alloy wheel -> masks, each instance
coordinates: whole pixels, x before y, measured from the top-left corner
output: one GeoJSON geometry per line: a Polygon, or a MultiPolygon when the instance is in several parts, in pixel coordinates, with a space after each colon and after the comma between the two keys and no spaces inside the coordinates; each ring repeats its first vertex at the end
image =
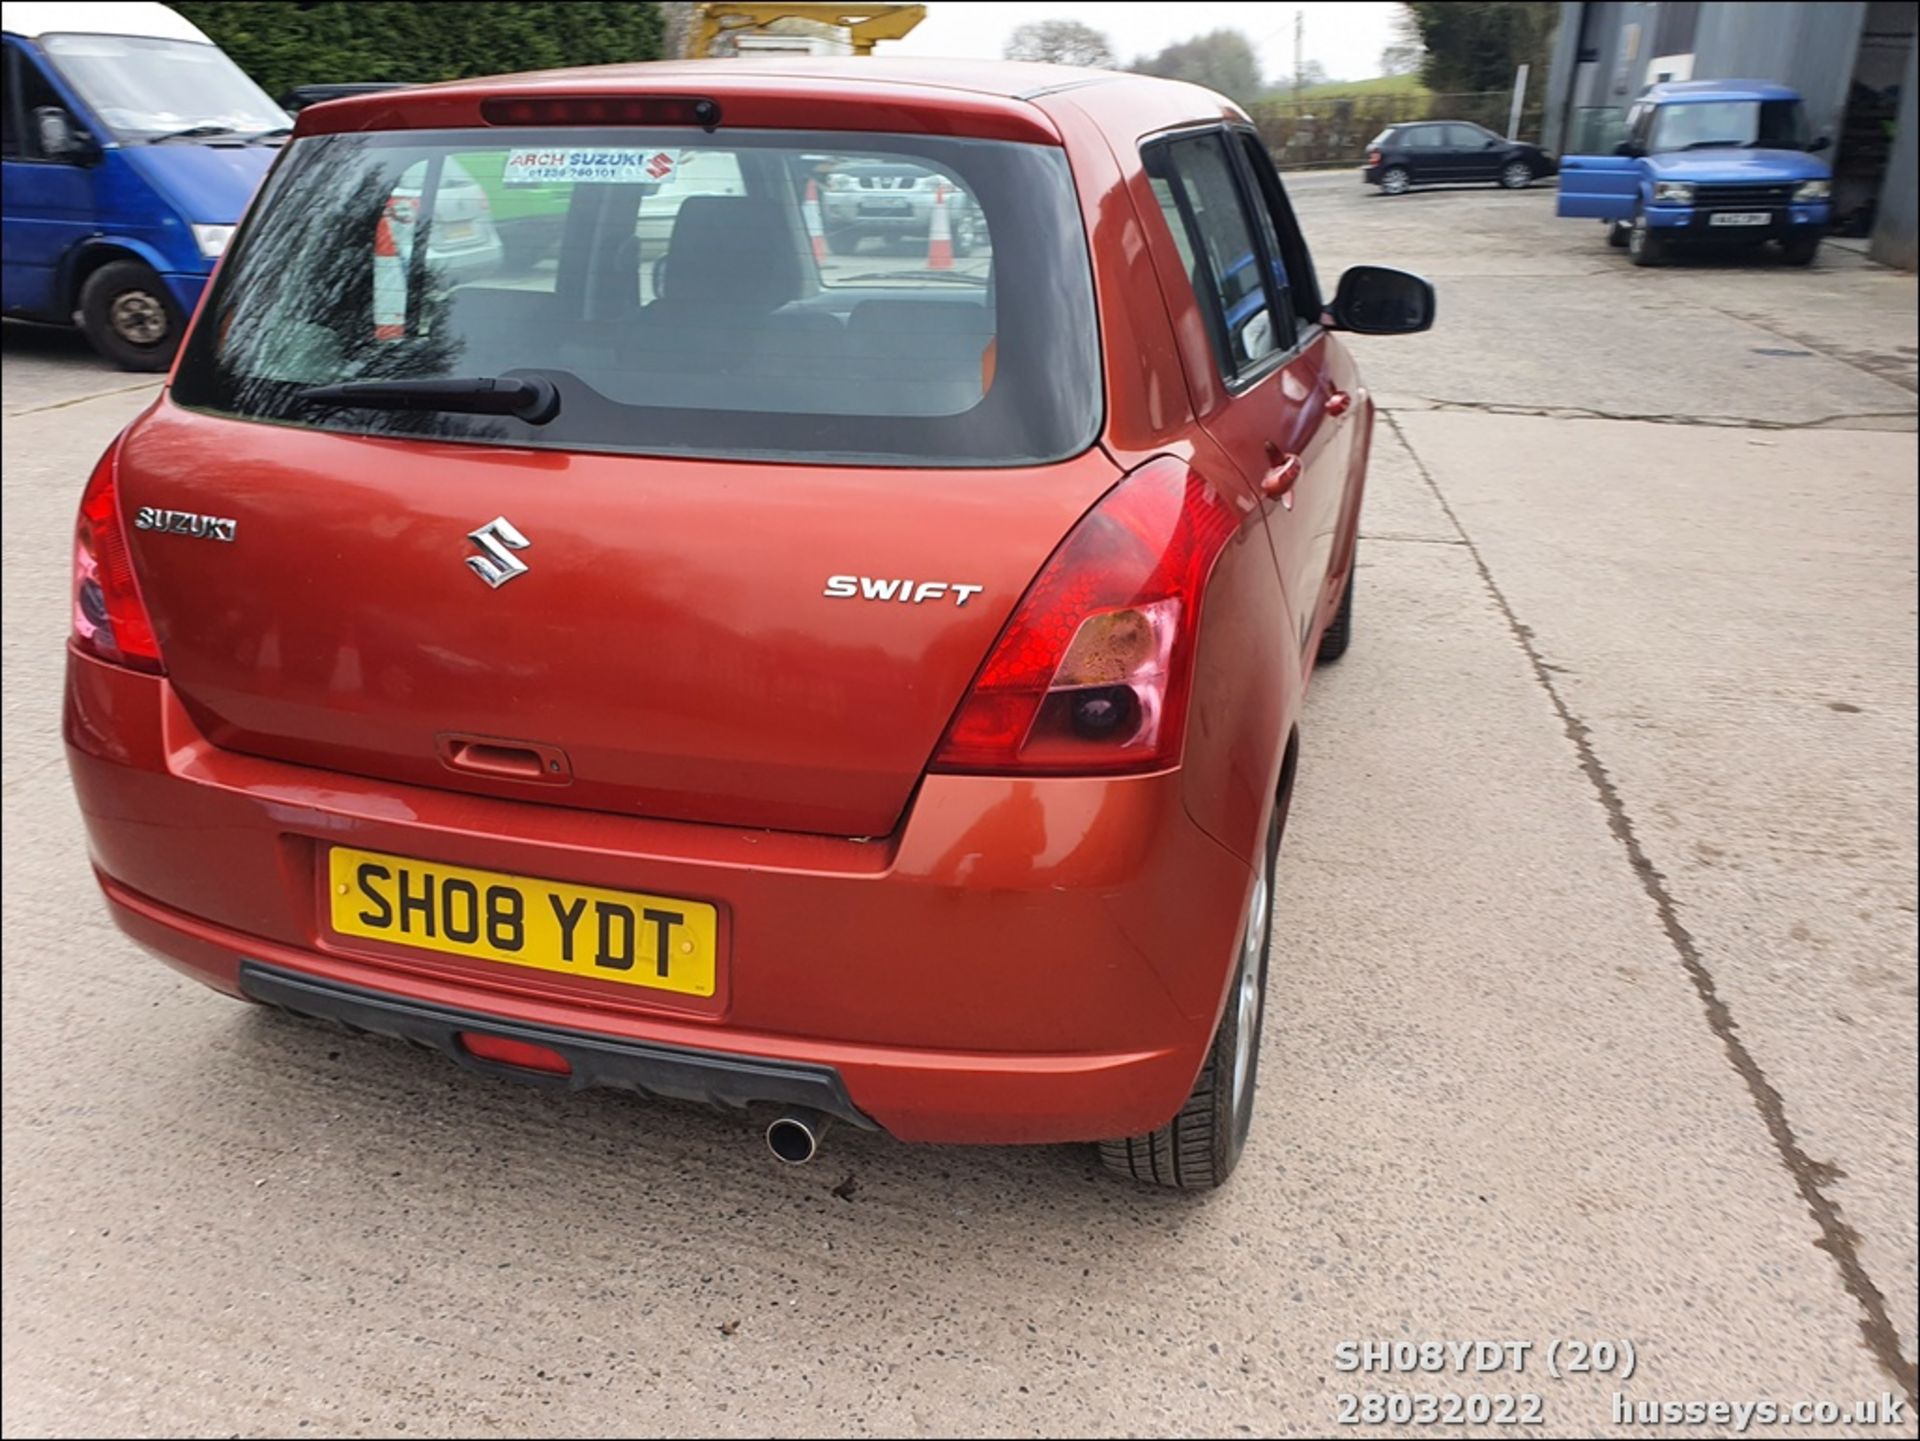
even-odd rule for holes
{"type": "Polygon", "coordinates": [[[165,308],[157,297],[140,290],[128,290],[115,297],[109,308],[109,321],[115,332],[131,344],[151,347],[165,338],[168,326],[165,308]]]}
{"type": "Polygon", "coordinates": [[[1264,960],[1268,934],[1267,924],[1271,893],[1268,874],[1263,870],[1256,880],[1243,929],[1242,951],[1234,1001],[1236,1042],[1232,1088],[1233,1114],[1238,1115],[1246,1094],[1258,1045],[1262,1008],[1264,960]]]}

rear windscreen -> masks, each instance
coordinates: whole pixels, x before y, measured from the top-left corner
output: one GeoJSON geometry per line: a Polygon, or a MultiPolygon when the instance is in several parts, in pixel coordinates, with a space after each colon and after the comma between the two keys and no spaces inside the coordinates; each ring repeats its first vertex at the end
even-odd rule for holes
{"type": "Polygon", "coordinates": [[[1062,459],[1087,447],[1098,432],[1101,394],[1093,294],[1084,233],[1063,151],[1050,147],[939,137],[761,131],[750,134],[539,129],[327,135],[298,140],[280,162],[226,260],[176,371],[175,402],[234,416],[350,433],[583,450],[916,465],[1019,465],[1062,459]],[[497,415],[345,408],[302,394],[338,382],[541,376],[558,388],[559,412],[545,425],[497,415]]]}

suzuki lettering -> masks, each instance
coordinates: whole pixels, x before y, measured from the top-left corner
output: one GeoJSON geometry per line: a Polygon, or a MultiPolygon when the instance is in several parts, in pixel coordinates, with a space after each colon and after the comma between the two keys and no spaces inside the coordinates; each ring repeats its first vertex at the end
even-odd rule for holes
{"type": "Polygon", "coordinates": [[[236,539],[237,523],[235,519],[154,507],[142,506],[135,513],[134,524],[136,529],[179,534],[231,543],[236,539]]]}

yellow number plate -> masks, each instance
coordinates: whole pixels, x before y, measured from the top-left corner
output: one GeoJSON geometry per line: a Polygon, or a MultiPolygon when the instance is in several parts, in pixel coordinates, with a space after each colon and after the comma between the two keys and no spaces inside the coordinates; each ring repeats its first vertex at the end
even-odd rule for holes
{"type": "Polygon", "coordinates": [[[574,885],[337,847],[329,855],[332,928],[341,935],[705,997],[715,992],[717,911],[704,903],[574,885]]]}

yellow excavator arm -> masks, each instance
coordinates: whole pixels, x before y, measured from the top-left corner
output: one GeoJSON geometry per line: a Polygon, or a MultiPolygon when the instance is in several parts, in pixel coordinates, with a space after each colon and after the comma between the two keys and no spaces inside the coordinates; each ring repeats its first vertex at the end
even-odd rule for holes
{"type": "Polygon", "coordinates": [[[856,55],[871,55],[876,42],[904,37],[926,17],[923,4],[848,5],[825,3],[731,3],[727,0],[695,4],[687,41],[687,52],[690,58],[706,58],[711,54],[713,43],[723,35],[760,32],[779,20],[803,19],[846,30],[856,55]]]}

